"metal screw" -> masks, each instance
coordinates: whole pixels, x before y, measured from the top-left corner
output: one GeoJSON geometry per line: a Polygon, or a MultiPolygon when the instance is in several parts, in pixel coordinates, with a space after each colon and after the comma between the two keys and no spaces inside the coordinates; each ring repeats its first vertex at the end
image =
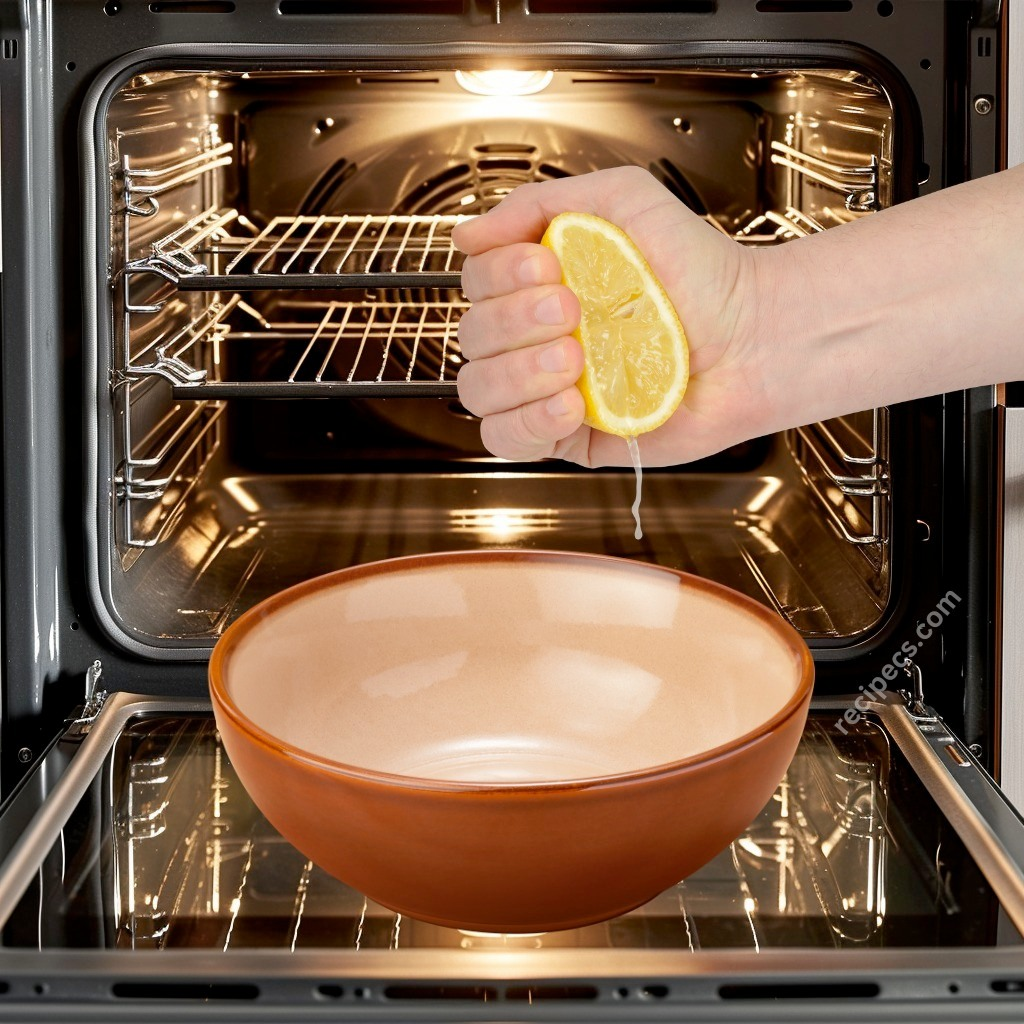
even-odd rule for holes
{"type": "Polygon", "coordinates": [[[974,110],[980,115],[987,115],[993,110],[993,102],[988,96],[979,96],[974,103],[974,110]]]}
{"type": "Polygon", "coordinates": [[[971,754],[976,758],[980,758],[982,754],[982,748],[980,744],[974,743],[969,746],[968,748],[971,754]]]}
{"type": "Polygon", "coordinates": [[[30,748],[26,747],[21,747],[17,753],[18,760],[22,763],[27,763],[31,761],[33,756],[30,748]]]}

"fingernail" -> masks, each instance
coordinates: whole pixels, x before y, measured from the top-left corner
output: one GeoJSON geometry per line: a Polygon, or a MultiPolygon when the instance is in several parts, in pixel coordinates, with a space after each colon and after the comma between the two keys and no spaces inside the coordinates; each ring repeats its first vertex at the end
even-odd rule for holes
{"type": "Polygon", "coordinates": [[[551,415],[559,418],[568,412],[568,407],[565,401],[563,393],[560,392],[548,400],[546,407],[547,412],[551,415]]]}
{"type": "Polygon", "coordinates": [[[542,279],[542,263],[540,255],[534,255],[529,257],[521,262],[519,269],[519,275],[521,283],[525,285],[536,285],[541,283],[542,279]]]}
{"type": "Polygon", "coordinates": [[[548,325],[558,325],[564,323],[565,319],[559,296],[556,292],[550,293],[538,302],[535,308],[535,317],[541,323],[548,325]]]}
{"type": "Polygon", "coordinates": [[[564,372],[567,368],[567,362],[563,345],[559,343],[542,350],[538,355],[538,362],[541,368],[546,371],[552,373],[564,372]]]}

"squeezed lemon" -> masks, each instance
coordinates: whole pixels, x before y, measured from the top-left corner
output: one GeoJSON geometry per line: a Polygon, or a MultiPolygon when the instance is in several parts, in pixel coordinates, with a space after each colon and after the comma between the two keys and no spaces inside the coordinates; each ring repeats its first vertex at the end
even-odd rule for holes
{"type": "Polygon", "coordinates": [[[554,217],[541,240],[560,259],[563,283],[573,291],[581,305],[581,320],[574,334],[584,351],[584,367],[578,385],[585,402],[585,424],[626,439],[637,482],[633,513],[636,520],[636,539],[642,536],[639,515],[642,472],[636,437],[665,423],[683,399],[689,376],[688,346],[683,326],[665,290],[632,240],[622,229],[595,215],[570,211],[554,217]]]}

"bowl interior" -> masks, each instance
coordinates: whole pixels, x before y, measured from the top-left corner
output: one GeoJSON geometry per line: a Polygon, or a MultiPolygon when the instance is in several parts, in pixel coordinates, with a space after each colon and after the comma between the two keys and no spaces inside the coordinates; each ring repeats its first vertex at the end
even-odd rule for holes
{"type": "Polygon", "coordinates": [[[362,770],[439,780],[487,783],[555,782],[629,773],[690,758],[745,736],[782,711],[806,682],[805,650],[794,632],[752,602],[713,585],[658,568],[610,558],[491,552],[469,558],[430,556],[368,566],[322,578],[277,596],[241,618],[222,638],[221,683],[228,702],[259,729],[292,748],[362,770]]]}

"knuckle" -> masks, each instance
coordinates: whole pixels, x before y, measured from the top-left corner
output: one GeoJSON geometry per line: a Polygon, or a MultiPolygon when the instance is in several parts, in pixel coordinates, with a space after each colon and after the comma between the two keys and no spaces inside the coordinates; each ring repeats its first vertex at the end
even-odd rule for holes
{"type": "Polygon", "coordinates": [[[547,443],[547,439],[538,431],[533,414],[533,406],[523,405],[513,409],[509,417],[509,424],[511,437],[520,447],[532,450],[539,449],[547,443]]]}
{"type": "Polygon", "coordinates": [[[480,296],[478,294],[479,290],[477,280],[478,276],[478,257],[472,256],[467,256],[464,261],[461,272],[461,286],[464,293],[469,300],[473,301],[480,296]]]}
{"type": "Polygon", "coordinates": [[[480,354],[480,338],[482,334],[481,313],[477,306],[471,306],[460,317],[457,327],[456,336],[461,353],[467,360],[477,359],[480,354]]]}
{"type": "Polygon", "coordinates": [[[514,339],[519,339],[525,335],[519,302],[506,300],[498,302],[496,310],[497,332],[501,338],[511,340],[512,344],[505,344],[503,348],[515,347],[514,339]]]}
{"type": "Polygon", "coordinates": [[[614,173],[622,180],[624,184],[636,184],[649,181],[652,177],[650,173],[645,169],[637,165],[624,165],[614,170],[614,173]]]}
{"type": "Polygon", "coordinates": [[[483,415],[483,406],[480,401],[481,395],[481,390],[478,385],[479,369],[478,365],[468,363],[459,368],[456,382],[459,401],[472,415],[483,415]]]}
{"type": "Polygon", "coordinates": [[[551,445],[536,429],[532,422],[529,407],[521,406],[504,414],[483,418],[481,425],[481,438],[486,448],[500,458],[512,461],[534,461],[543,457],[550,452],[551,445]]]}
{"type": "Polygon", "coordinates": [[[505,434],[494,416],[482,418],[481,425],[481,439],[486,449],[499,458],[510,460],[514,460],[523,456],[516,449],[514,444],[505,434]]]}
{"type": "Polygon", "coordinates": [[[509,394],[512,398],[513,402],[522,401],[528,398],[529,384],[536,374],[533,367],[537,356],[531,351],[519,353],[511,353],[505,358],[498,361],[501,375],[500,385],[503,391],[509,394]]]}

